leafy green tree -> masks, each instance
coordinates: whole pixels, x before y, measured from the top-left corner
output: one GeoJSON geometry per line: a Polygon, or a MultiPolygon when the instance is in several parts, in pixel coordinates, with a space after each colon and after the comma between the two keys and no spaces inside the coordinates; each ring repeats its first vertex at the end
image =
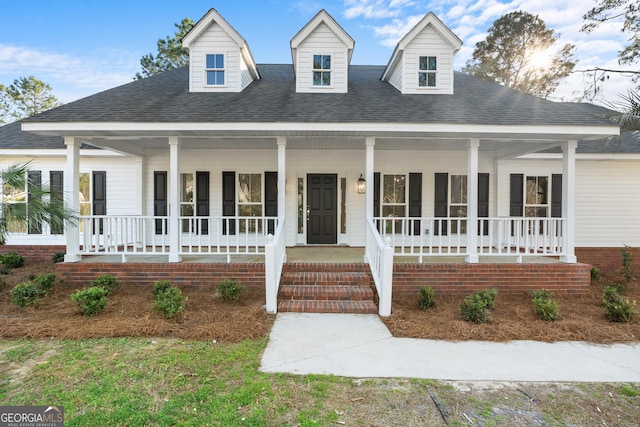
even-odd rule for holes
{"type": "Polygon", "coordinates": [[[10,116],[10,107],[6,92],[6,87],[0,83],[0,125],[4,124],[10,116]]]}
{"type": "Polygon", "coordinates": [[[548,28],[541,18],[523,11],[515,11],[501,17],[489,28],[486,40],[477,43],[473,53],[472,59],[468,61],[463,71],[490,81],[494,81],[509,87],[538,96],[546,98],[558,87],[561,79],[569,75],[578,61],[573,61],[574,45],[567,43],[554,53],[552,52],[559,38],[553,30],[548,28]]]}
{"type": "Polygon", "coordinates": [[[196,24],[189,18],[185,18],[179,23],[174,24],[177,30],[173,37],[167,36],[163,39],[157,40],[157,53],[155,56],[151,53],[143,56],[140,61],[142,69],[142,73],[136,73],[135,79],[142,79],[161,72],[187,65],[189,60],[189,56],[186,50],[182,47],[181,40],[191,29],[196,24]]]}
{"type": "Polygon", "coordinates": [[[586,13],[582,18],[586,21],[581,30],[588,33],[604,23],[611,22],[618,22],[622,21],[622,32],[629,35],[629,43],[623,50],[619,52],[619,60],[620,64],[632,64],[640,60],[640,3],[636,0],[596,0],[596,6],[586,13]]]}
{"type": "Polygon", "coordinates": [[[9,232],[18,224],[23,224],[24,228],[29,229],[39,228],[40,224],[47,223],[54,229],[63,229],[65,224],[74,224],[77,220],[77,215],[65,206],[63,199],[52,194],[50,189],[34,185],[29,187],[29,197],[26,197],[27,179],[29,168],[29,164],[14,164],[0,170],[0,180],[3,184],[0,188],[0,245],[5,244],[9,232]]]}
{"type": "Polygon", "coordinates": [[[50,85],[32,76],[28,77],[20,77],[7,87],[2,87],[4,94],[0,96],[0,108],[6,108],[7,113],[6,115],[14,120],[19,120],[42,112],[63,104],[52,94],[52,89],[50,85]]]}

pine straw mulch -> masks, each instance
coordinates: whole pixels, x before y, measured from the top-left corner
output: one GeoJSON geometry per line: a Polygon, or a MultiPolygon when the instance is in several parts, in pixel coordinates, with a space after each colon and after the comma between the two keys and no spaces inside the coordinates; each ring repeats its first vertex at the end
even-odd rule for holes
{"type": "Polygon", "coordinates": [[[9,276],[0,276],[0,338],[28,337],[33,338],[82,339],[88,338],[133,336],[152,337],[171,337],[198,340],[215,340],[219,342],[237,342],[244,339],[264,337],[268,335],[275,316],[267,314],[263,307],[265,297],[264,293],[245,289],[240,300],[235,302],[226,302],[217,296],[213,285],[205,287],[183,287],[182,291],[188,298],[184,313],[169,319],[151,309],[154,297],[149,287],[122,284],[117,292],[109,297],[105,312],[93,317],[79,315],[76,304],[68,296],[78,288],[62,284],[57,285],[52,293],[40,299],[38,306],[34,308],[20,309],[11,304],[9,292],[13,285],[27,280],[29,274],[41,274],[55,271],[51,262],[39,263],[27,261],[25,267],[13,270],[9,276]]]}
{"type": "MultiPolygon", "coordinates": [[[[266,314],[264,307],[264,291],[244,291],[241,301],[228,303],[216,296],[214,287],[186,287],[181,289],[189,299],[184,313],[168,320],[152,310],[153,296],[149,287],[122,284],[119,290],[110,298],[104,313],[94,317],[81,316],[69,295],[77,289],[64,284],[58,285],[51,295],[41,298],[38,307],[23,310],[11,305],[9,292],[13,285],[27,280],[29,275],[54,272],[52,262],[36,262],[28,260],[25,267],[13,270],[9,276],[0,276],[0,338],[15,338],[20,337],[70,339],[129,336],[164,337],[225,342],[237,342],[244,339],[267,337],[276,316],[266,314]]],[[[611,280],[620,280],[614,277],[592,283],[590,295],[556,295],[563,320],[548,322],[538,319],[531,309],[530,294],[498,294],[491,323],[478,325],[460,320],[460,305],[464,295],[436,295],[437,307],[427,311],[419,309],[416,297],[394,298],[392,316],[382,319],[394,336],[449,340],[477,340],[498,341],[521,340],[557,341],[574,340],[605,344],[617,342],[640,342],[640,322],[629,324],[611,323],[604,319],[601,304],[603,286],[611,280]]],[[[640,280],[629,284],[625,294],[632,300],[640,300],[640,280]]]]}
{"type": "MultiPolygon", "coordinates": [[[[530,340],[550,342],[561,341],[584,341],[601,344],[607,344],[619,342],[640,342],[640,321],[636,320],[633,324],[608,322],[604,317],[601,305],[602,299],[602,288],[612,280],[620,282],[619,278],[604,278],[598,282],[593,281],[589,295],[556,295],[555,299],[559,304],[562,320],[550,322],[539,319],[533,311],[530,293],[508,294],[498,293],[490,324],[476,324],[460,320],[460,305],[464,299],[463,295],[436,295],[436,307],[429,310],[421,310],[418,306],[417,297],[394,298],[392,316],[382,319],[394,336],[399,337],[451,340],[480,340],[491,341],[530,340]]],[[[628,284],[625,294],[630,300],[640,301],[640,281],[636,280],[628,284]]]]}

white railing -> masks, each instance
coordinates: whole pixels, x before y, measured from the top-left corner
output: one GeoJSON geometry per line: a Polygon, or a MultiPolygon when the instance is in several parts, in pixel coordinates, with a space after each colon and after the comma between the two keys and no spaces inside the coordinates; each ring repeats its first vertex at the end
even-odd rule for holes
{"type": "MultiPolygon", "coordinates": [[[[179,218],[180,247],[179,255],[202,254],[225,255],[230,262],[230,255],[263,255],[267,234],[274,231],[278,225],[278,219],[273,217],[202,217],[184,216],[179,218]]],[[[78,220],[81,234],[79,254],[105,254],[144,255],[169,254],[170,238],[169,218],[165,216],[83,216],[78,220]]]]}
{"type": "Polygon", "coordinates": [[[391,315],[392,289],[393,264],[394,251],[389,238],[385,244],[372,220],[367,220],[366,229],[365,254],[366,261],[369,265],[379,297],[379,315],[385,317],[391,315]]]}
{"type": "Polygon", "coordinates": [[[286,240],[284,230],[285,221],[283,217],[279,222],[274,234],[267,235],[267,242],[265,248],[265,275],[266,297],[266,311],[271,314],[277,313],[277,298],[283,266],[286,261],[286,240]]]}
{"type": "MultiPolygon", "coordinates": [[[[564,218],[510,218],[478,218],[478,234],[476,239],[477,255],[506,256],[555,256],[564,255],[563,232],[566,222],[564,218]]],[[[424,256],[467,256],[467,218],[422,218],[380,217],[374,219],[374,224],[384,238],[389,238],[397,256],[405,256],[418,257],[418,262],[422,262],[424,256]]]]}

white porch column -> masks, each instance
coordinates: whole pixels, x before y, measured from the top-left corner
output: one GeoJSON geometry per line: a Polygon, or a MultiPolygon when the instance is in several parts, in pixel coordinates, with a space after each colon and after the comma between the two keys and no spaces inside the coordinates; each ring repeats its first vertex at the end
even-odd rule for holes
{"type": "Polygon", "coordinates": [[[179,219],[180,211],[180,144],[178,137],[169,137],[168,141],[170,149],[169,176],[169,229],[170,243],[169,262],[181,262],[180,249],[180,223],[179,219]]]}
{"type": "Polygon", "coordinates": [[[467,191],[467,250],[466,263],[478,263],[478,253],[477,249],[478,233],[478,212],[477,208],[478,202],[478,157],[479,139],[471,139],[468,143],[467,191]]]}
{"type": "Polygon", "coordinates": [[[278,190],[278,218],[286,218],[286,173],[286,137],[279,136],[277,137],[278,155],[278,182],[277,186],[278,190]]]}
{"type": "Polygon", "coordinates": [[[576,263],[577,259],[575,255],[575,187],[576,183],[575,170],[575,157],[577,141],[573,140],[562,144],[563,157],[562,192],[562,216],[565,220],[566,227],[563,231],[563,250],[565,255],[561,256],[561,261],[568,263],[576,263]]]}
{"type": "MultiPolygon", "coordinates": [[[[79,214],[80,210],[79,199],[79,149],[80,143],[76,141],[74,137],[64,137],[64,142],[67,149],[67,163],[66,170],[64,174],[64,190],[68,193],[64,203],[74,212],[79,214]]],[[[65,262],[77,262],[81,260],[81,255],[78,253],[79,249],[79,224],[65,224],[66,246],[65,262]]]]}
{"type": "Polygon", "coordinates": [[[136,203],[136,215],[145,215],[145,167],[144,158],[139,157],[135,159],[136,175],[136,192],[137,196],[136,203]]]}
{"type": "Polygon", "coordinates": [[[366,207],[365,212],[367,221],[373,218],[374,185],[374,155],[375,137],[366,137],[365,141],[366,147],[366,163],[365,168],[366,190],[365,197],[366,207]]]}

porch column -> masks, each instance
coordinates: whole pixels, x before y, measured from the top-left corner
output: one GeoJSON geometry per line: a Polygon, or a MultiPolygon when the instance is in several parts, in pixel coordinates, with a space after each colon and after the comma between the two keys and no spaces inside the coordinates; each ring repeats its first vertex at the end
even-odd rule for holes
{"type": "Polygon", "coordinates": [[[169,173],[169,229],[170,243],[169,262],[181,262],[180,249],[180,223],[179,219],[180,209],[180,163],[179,159],[180,153],[180,142],[178,137],[169,137],[168,139],[170,150],[169,173]]]}
{"type": "MultiPolygon", "coordinates": [[[[79,215],[80,211],[79,198],[79,149],[80,143],[76,141],[74,137],[64,137],[64,142],[67,149],[67,163],[66,170],[64,174],[64,190],[68,193],[65,198],[65,203],[71,210],[79,215]]],[[[65,224],[66,247],[65,262],[77,262],[81,260],[81,255],[78,253],[79,249],[79,223],[74,224],[65,224]]]]}
{"type": "Polygon", "coordinates": [[[567,263],[576,263],[577,259],[575,255],[575,187],[576,183],[575,172],[575,157],[577,141],[572,140],[562,144],[563,157],[562,198],[562,216],[565,220],[566,225],[563,231],[563,250],[564,254],[560,260],[567,263]]]}
{"type": "Polygon", "coordinates": [[[467,250],[466,263],[478,263],[478,253],[477,249],[478,233],[478,212],[477,208],[478,202],[478,157],[479,139],[471,139],[468,144],[467,192],[467,250]]]}
{"type": "Polygon", "coordinates": [[[136,175],[136,192],[137,196],[136,203],[136,215],[144,215],[145,213],[145,174],[144,175],[145,169],[144,158],[139,157],[135,159],[136,175]]]}
{"type": "Polygon", "coordinates": [[[375,137],[366,137],[365,141],[366,149],[366,163],[365,167],[366,183],[367,188],[365,194],[366,209],[365,210],[367,221],[373,218],[374,187],[374,155],[375,137]]]}
{"type": "Polygon", "coordinates": [[[286,173],[286,137],[279,136],[277,137],[278,155],[278,182],[277,186],[278,190],[278,218],[286,218],[286,173]]]}

